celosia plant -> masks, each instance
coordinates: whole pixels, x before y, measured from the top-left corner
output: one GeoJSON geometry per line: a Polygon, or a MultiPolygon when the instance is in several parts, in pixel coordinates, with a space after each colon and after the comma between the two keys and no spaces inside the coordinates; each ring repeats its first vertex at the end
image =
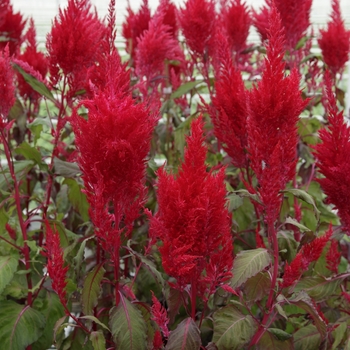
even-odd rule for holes
{"type": "Polygon", "coordinates": [[[346,23],[342,21],[337,0],[333,2],[333,16],[328,28],[321,36],[327,44],[321,56],[311,52],[311,40],[306,39],[311,1],[267,1],[260,22],[243,1],[186,0],[179,10],[170,0],[162,0],[154,13],[145,0],[139,9],[132,10],[130,1],[123,29],[126,50],[117,51],[115,0],[111,0],[106,18],[101,20],[89,0],[69,0],[66,7],[60,9],[44,45],[36,44],[35,23],[14,12],[9,0],[0,0],[0,255],[0,349],[24,350],[61,349],[171,350],[220,349],[346,349],[350,348],[349,265],[350,228],[349,201],[349,133],[343,99],[346,74],[341,74],[346,55],[346,23]],[[266,40],[262,46],[247,39],[249,23],[260,24],[266,40]],[[341,55],[329,44],[338,41],[341,55]]]}

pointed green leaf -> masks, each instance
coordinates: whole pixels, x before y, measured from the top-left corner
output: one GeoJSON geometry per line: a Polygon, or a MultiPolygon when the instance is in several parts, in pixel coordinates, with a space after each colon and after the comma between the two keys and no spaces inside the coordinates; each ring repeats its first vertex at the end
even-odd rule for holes
{"type": "Polygon", "coordinates": [[[288,189],[281,192],[286,193],[290,193],[294,195],[296,197],[300,199],[313,206],[315,215],[316,215],[317,220],[319,220],[320,212],[318,209],[312,196],[307,193],[306,191],[299,189],[288,189]]]}
{"type": "Polygon", "coordinates": [[[239,252],[235,258],[232,271],[233,277],[231,281],[231,285],[233,288],[237,288],[247,281],[250,277],[254,276],[260,272],[264,269],[269,265],[271,261],[270,256],[267,250],[262,248],[257,248],[259,249],[255,249],[244,251],[239,252]]]}
{"type": "Polygon", "coordinates": [[[82,186],[74,179],[70,178],[66,178],[63,183],[68,185],[69,189],[69,191],[68,195],[69,199],[72,203],[74,209],[78,211],[82,217],[84,221],[88,221],[89,220],[88,209],[89,207],[85,193],[82,192],[82,186]]]}
{"type": "Polygon", "coordinates": [[[232,211],[237,209],[238,208],[242,205],[243,205],[243,199],[239,196],[236,194],[231,194],[227,196],[228,202],[228,208],[229,212],[233,212],[232,211]]]}
{"type": "Polygon", "coordinates": [[[13,256],[0,256],[0,294],[1,294],[6,286],[10,283],[13,278],[18,266],[18,258],[17,258],[13,256]]]}
{"type": "Polygon", "coordinates": [[[294,340],[294,349],[297,350],[301,350],[320,349],[321,339],[320,335],[317,329],[314,325],[310,324],[309,324],[295,332],[293,336],[294,340]]]}
{"type": "Polygon", "coordinates": [[[345,322],[341,322],[332,333],[334,338],[334,341],[332,345],[332,350],[336,350],[338,349],[338,345],[344,340],[346,339],[347,323],[345,322]]]}
{"type": "Polygon", "coordinates": [[[181,85],[177,90],[173,92],[170,96],[171,99],[175,99],[180,97],[185,94],[191,91],[194,87],[203,82],[202,80],[195,80],[197,81],[193,81],[187,82],[181,85]]]}
{"type": "Polygon", "coordinates": [[[247,303],[252,303],[256,301],[261,300],[268,295],[268,293],[270,289],[271,284],[271,280],[268,273],[266,272],[259,272],[258,274],[248,279],[245,283],[243,287],[243,294],[247,303]]]}
{"type": "Polygon", "coordinates": [[[23,142],[16,148],[15,153],[19,154],[25,157],[25,158],[29,160],[33,160],[36,164],[40,165],[42,162],[42,157],[40,153],[36,148],[31,146],[26,142],[23,142]]]}
{"type": "Polygon", "coordinates": [[[146,350],[147,346],[147,330],[145,322],[139,310],[132,304],[120,293],[120,300],[119,304],[111,309],[109,324],[116,347],[117,350],[122,350],[126,349],[131,350],[146,350]]]}
{"type": "Polygon", "coordinates": [[[76,175],[81,173],[81,171],[77,163],[68,162],[60,160],[59,158],[55,157],[54,160],[54,173],[68,178],[73,177],[77,176],[76,175]]]}
{"type": "Polygon", "coordinates": [[[33,76],[24,71],[19,65],[15,64],[13,64],[13,68],[19,72],[30,86],[41,95],[47,98],[53,102],[56,103],[56,102],[51,92],[45,84],[39,81],[33,76]]]}
{"type": "Polygon", "coordinates": [[[99,325],[110,332],[109,328],[103,323],[98,319],[94,316],[89,315],[85,316],[80,316],[79,318],[83,319],[87,319],[92,321],[99,325]]]}
{"type": "Polygon", "coordinates": [[[290,224],[295,226],[299,228],[302,232],[306,232],[306,231],[310,232],[311,230],[305,226],[301,224],[296,220],[290,217],[289,217],[285,220],[285,224],[290,224]]]}
{"type": "Polygon", "coordinates": [[[45,325],[45,318],[39,311],[35,310],[29,306],[24,306],[11,301],[4,300],[0,302],[0,343],[2,349],[23,350],[29,345],[35,342],[42,335],[45,325]]]}
{"type": "Polygon", "coordinates": [[[174,331],[171,331],[165,350],[196,350],[200,348],[201,344],[200,332],[198,327],[192,318],[187,318],[178,325],[174,331]]]}
{"type": "Polygon", "coordinates": [[[326,299],[335,293],[338,288],[345,278],[349,277],[350,274],[343,274],[345,275],[340,275],[334,278],[325,278],[321,276],[314,276],[306,277],[299,281],[295,287],[294,291],[298,292],[303,290],[312,298],[317,301],[321,301],[326,299]]]}
{"type": "Polygon", "coordinates": [[[240,350],[244,348],[244,345],[248,343],[254,335],[258,326],[251,316],[243,314],[232,305],[228,305],[220,309],[214,313],[213,318],[214,328],[213,341],[220,350],[240,350]]]}
{"type": "Polygon", "coordinates": [[[90,335],[90,340],[92,343],[94,350],[106,350],[106,346],[105,345],[106,342],[102,331],[93,331],[90,335]]]}
{"type": "Polygon", "coordinates": [[[282,350],[280,349],[287,350],[294,350],[294,348],[291,337],[293,336],[279,329],[269,328],[264,334],[258,343],[256,347],[256,350],[282,350]],[[279,339],[282,338],[284,339],[279,339]]]}
{"type": "Polygon", "coordinates": [[[102,264],[98,264],[92,271],[90,271],[87,275],[84,282],[82,294],[82,307],[84,315],[89,315],[93,314],[93,309],[97,304],[98,297],[100,293],[100,284],[103,278],[105,271],[102,264]]]}
{"type": "Polygon", "coordinates": [[[283,253],[281,251],[280,254],[282,258],[287,260],[290,265],[291,262],[294,258],[295,257],[298,245],[294,237],[294,234],[290,231],[279,231],[277,235],[279,250],[284,250],[287,252],[283,253]]]}
{"type": "Polygon", "coordinates": [[[243,189],[238,190],[233,192],[236,193],[240,194],[241,197],[247,197],[262,205],[263,204],[260,199],[258,195],[257,194],[253,194],[248,191],[249,190],[243,189]]]}

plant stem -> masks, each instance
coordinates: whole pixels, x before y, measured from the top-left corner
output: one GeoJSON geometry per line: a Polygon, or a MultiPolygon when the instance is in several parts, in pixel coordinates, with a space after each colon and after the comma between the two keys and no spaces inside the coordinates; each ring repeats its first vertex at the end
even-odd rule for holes
{"type": "Polygon", "coordinates": [[[197,295],[196,286],[196,280],[197,280],[196,276],[194,276],[192,277],[191,290],[191,316],[194,321],[195,321],[196,309],[196,293],[197,295]]]}

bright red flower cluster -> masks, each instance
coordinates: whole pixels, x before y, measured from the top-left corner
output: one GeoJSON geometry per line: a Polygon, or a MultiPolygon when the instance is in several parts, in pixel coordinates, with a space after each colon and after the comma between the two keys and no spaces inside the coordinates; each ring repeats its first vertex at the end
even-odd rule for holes
{"type": "Polygon", "coordinates": [[[182,32],[186,40],[186,42],[189,48],[196,57],[203,57],[203,55],[213,54],[215,31],[215,23],[216,19],[215,4],[213,0],[187,0],[184,8],[180,9],[179,14],[179,21],[182,32]]]}
{"type": "Polygon", "coordinates": [[[327,196],[328,203],[334,204],[342,223],[344,231],[350,234],[350,208],[349,204],[350,190],[350,127],[344,120],[343,112],[338,110],[335,97],[332,91],[332,82],[329,74],[325,76],[326,85],[326,89],[325,93],[328,101],[327,111],[329,126],[319,131],[321,143],[315,146],[316,163],[320,172],[325,177],[318,180],[324,192],[327,196]]]}
{"type": "Polygon", "coordinates": [[[324,61],[334,75],[343,71],[346,63],[349,58],[350,46],[350,30],[346,30],[344,22],[341,15],[339,0],[332,0],[332,9],[331,20],[328,24],[327,29],[320,29],[320,37],[318,41],[320,48],[321,48],[324,61]]]}
{"type": "Polygon", "coordinates": [[[157,173],[159,179],[157,192],[159,208],[158,212],[151,220],[151,226],[150,231],[153,244],[158,238],[162,241],[162,245],[159,249],[162,257],[162,262],[164,269],[168,275],[176,278],[178,288],[182,289],[190,283],[200,296],[204,297],[211,293],[218,286],[230,277],[233,260],[232,252],[231,221],[226,205],[226,192],[224,181],[225,174],[223,168],[216,174],[207,172],[205,163],[206,155],[206,147],[204,146],[203,127],[202,118],[193,121],[191,128],[192,134],[187,139],[187,147],[184,160],[177,175],[167,174],[163,166],[157,173]]]}
{"type": "Polygon", "coordinates": [[[47,271],[52,281],[52,288],[58,295],[62,304],[65,305],[67,301],[66,298],[66,290],[65,290],[67,283],[66,276],[69,266],[64,266],[63,251],[60,244],[60,237],[58,232],[56,228],[52,229],[48,222],[45,223],[46,229],[46,253],[48,260],[47,267],[47,271]]]}
{"type": "Polygon", "coordinates": [[[46,44],[48,53],[50,75],[51,83],[55,86],[61,78],[60,69],[66,78],[71,91],[72,96],[79,90],[83,89],[86,84],[86,71],[96,60],[102,38],[106,35],[106,29],[100,21],[95,13],[91,12],[91,4],[89,0],[69,0],[67,8],[59,11],[59,15],[54,19],[51,31],[48,35],[46,44]]]}
{"type": "Polygon", "coordinates": [[[1,128],[5,125],[3,124],[7,117],[9,112],[15,101],[14,74],[10,63],[9,50],[8,46],[2,51],[0,51],[0,94],[1,98],[0,109],[0,126],[1,128]]]}
{"type": "Polygon", "coordinates": [[[152,315],[151,319],[156,322],[165,337],[168,337],[170,333],[168,329],[169,319],[166,311],[159,301],[155,296],[153,292],[152,293],[152,300],[153,304],[151,310],[152,315]]]}
{"type": "Polygon", "coordinates": [[[252,167],[258,179],[260,196],[265,206],[267,221],[274,222],[278,215],[282,197],[280,192],[295,175],[297,158],[296,149],[298,141],[297,124],[299,116],[305,107],[307,102],[302,100],[299,84],[300,79],[297,71],[293,70],[289,76],[285,76],[284,47],[284,35],[280,17],[275,6],[271,8],[269,35],[269,40],[262,79],[248,94],[248,119],[247,123],[248,131],[249,155],[252,167]]]}

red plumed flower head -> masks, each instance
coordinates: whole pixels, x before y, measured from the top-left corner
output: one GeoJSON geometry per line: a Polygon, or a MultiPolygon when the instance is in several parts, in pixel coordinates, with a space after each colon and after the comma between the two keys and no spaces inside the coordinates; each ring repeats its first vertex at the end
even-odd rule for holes
{"type": "Polygon", "coordinates": [[[19,13],[14,13],[13,7],[8,0],[0,0],[0,36],[2,39],[0,42],[0,50],[3,50],[8,43],[10,55],[16,55],[20,52],[20,47],[23,41],[23,31],[27,20],[23,20],[23,16],[19,13]]]}
{"type": "Polygon", "coordinates": [[[331,20],[328,24],[327,29],[320,29],[320,37],[318,41],[325,62],[333,74],[340,73],[344,70],[345,65],[349,58],[350,46],[350,30],[346,30],[346,28],[341,16],[339,0],[332,0],[332,9],[331,20]]]}
{"type": "Polygon", "coordinates": [[[332,91],[332,81],[329,74],[326,74],[325,79],[326,85],[326,89],[325,93],[328,100],[327,110],[329,126],[319,131],[321,143],[315,146],[316,165],[318,166],[320,172],[324,177],[318,180],[324,192],[327,196],[327,201],[335,205],[342,223],[344,229],[350,236],[350,208],[349,204],[350,190],[350,126],[345,122],[344,117],[342,112],[338,110],[335,97],[332,91]]]}
{"type": "Polygon", "coordinates": [[[97,54],[100,48],[100,43],[103,37],[106,33],[106,28],[99,20],[96,14],[91,12],[91,5],[89,0],[69,0],[67,8],[63,10],[60,9],[59,14],[54,20],[51,31],[48,35],[46,44],[48,53],[50,76],[52,85],[56,85],[61,78],[60,71],[68,78],[68,83],[70,87],[72,96],[77,91],[84,88],[86,79],[86,71],[96,60],[97,54]]]}
{"type": "Polygon", "coordinates": [[[285,76],[284,47],[284,38],[281,20],[276,7],[272,7],[271,12],[269,34],[269,42],[267,48],[267,56],[261,81],[250,92],[248,98],[248,132],[249,154],[252,167],[256,174],[260,186],[259,191],[267,213],[267,220],[274,221],[277,217],[281,201],[281,196],[280,192],[295,175],[297,158],[296,150],[298,139],[296,126],[300,114],[306,106],[307,101],[302,100],[299,84],[300,79],[297,71],[293,70],[289,76],[285,76]]]}
{"type": "Polygon", "coordinates": [[[232,252],[231,219],[226,206],[226,191],[224,183],[225,172],[223,168],[216,174],[207,171],[205,163],[206,151],[204,144],[202,117],[192,123],[191,129],[192,133],[187,139],[187,147],[184,160],[177,175],[167,174],[163,166],[158,172],[158,199],[159,209],[157,213],[151,220],[150,234],[153,241],[158,238],[162,241],[162,245],[159,249],[161,254],[163,267],[167,274],[177,279],[177,286],[180,290],[190,283],[195,283],[199,295],[204,296],[230,277],[233,258],[232,252]]]}
{"type": "Polygon", "coordinates": [[[213,0],[187,0],[184,8],[180,9],[179,14],[179,21],[182,32],[186,40],[187,45],[194,55],[201,57],[206,54],[211,55],[213,50],[215,31],[215,23],[216,19],[215,4],[213,0]]]}
{"type": "Polygon", "coordinates": [[[7,45],[3,51],[0,50],[0,94],[1,98],[0,109],[0,128],[2,128],[10,110],[13,105],[15,101],[14,74],[13,70],[10,63],[9,49],[7,45]]]}

